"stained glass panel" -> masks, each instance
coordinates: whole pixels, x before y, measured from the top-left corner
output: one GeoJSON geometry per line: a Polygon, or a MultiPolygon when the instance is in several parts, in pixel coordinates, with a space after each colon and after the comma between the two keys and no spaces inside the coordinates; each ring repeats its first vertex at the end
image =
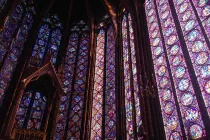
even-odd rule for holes
{"type": "Polygon", "coordinates": [[[140,93],[138,85],[137,74],[136,57],[135,45],[134,44],[135,42],[134,37],[134,33],[132,25],[132,19],[130,13],[128,14],[129,26],[129,30],[130,42],[131,60],[132,66],[133,82],[134,94],[135,102],[136,118],[136,122],[137,126],[140,126],[142,123],[141,115],[140,106],[140,93]]]}
{"type": "Polygon", "coordinates": [[[32,96],[33,92],[31,91],[26,92],[24,93],[22,98],[21,101],[19,108],[16,113],[16,120],[15,127],[18,128],[23,128],[23,125],[26,118],[27,111],[29,110],[29,106],[31,103],[32,96]]]}
{"type": "Polygon", "coordinates": [[[81,22],[75,25],[71,30],[69,42],[66,56],[65,61],[64,70],[64,74],[63,89],[65,94],[62,97],[58,115],[57,117],[56,136],[55,134],[56,139],[62,140],[66,138],[67,139],[80,139],[81,137],[82,124],[84,120],[84,112],[83,112],[85,107],[84,100],[86,96],[86,90],[87,76],[89,60],[89,33],[88,28],[84,21],[81,21],[81,22]]]}
{"type": "Polygon", "coordinates": [[[128,20],[126,16],[124,14],[122,24],[122,29],[123,47],[123,53],[124,73],[124,77],[125,95],[125,101],[126,119],[127,135],[127,139],[133,139],[134,137],[134,131],[133,118],[132,113],[133,107],[132,100],[131,85],[130,80],[131,82],[131,76],[130,72],[131,70],[129,65],[130,65],[129,51],[128,38],[128,25],[127,20],[128,20]]]}
{"type": "Polygon", "coordinates": [[[49,46],[49,48],[48,53],[49,51],[52,56],[52,61],[55,65],[56,61],[56,60],[58,53],[58,52],[60,45],[62,35],[60,30],[58,29],[54,31],[53,31],[51,36],[51,40],[49,46]]]}
{"type": "Polygon", "coordinates": [[[69,115],[70,120],[68,123],[68,135],[67,139],[80,139],[80,131],[82,127],[83,116],[84,104],[85,94],[86,80],[88,67],[88,63],[89,45],[89,36],[87,33],[83,33],[81,36],[80,44],[77,56],[78,56],[77,60],[78,59],[76,67],[75,77],[74,88],[72,94],[72,100],[70,110],[70,117],[69,115]]]}
{"type": "Polygon", "coordinates": [[[19,23],[21,20],[23,16],[23,7],[22,5],[18,5],[16,9],[13,11],[11,15],[5,23],[5,28],[0,34],[0,53],[1,51],[0,59],[0,63],[2,63],[2,61],[6,53],[6,51],[11,50],[11,48],[13,37],[15,32],[18,28],[19,23]]]}
{"type": "MultiPolygon", "coordinates": [[[[164,52],[164,48],[160,32],[160,29],[157,23],[158,23],[158,18],[155,11],[155,6],[153,0],[147,0],[145,4],[145,9],[147,17],[148,28],[150,40],[152,54],[155,73],[158,91],[159,98],[160,102],[164,126],[166,137],[166,139],[174,139],[181,140],[183,135],[181,129],[180,122],[178,117],[178,113],[174,97],[175,92],[172,88],[172,82],[169,76],[169,70],[170,68],[167,63],[166,59],[167,57],[164,52]],[[162,84],[164,80],[166,84],[162,84]]],[[[179,51],[179,46],[175,46],[171,48],[171,53],[176,55],[179,51]]],[[[168,31],[171,32],[171,28],[168,28],[168,31]]]]}
{"type": "Polygon", "coordinates": [[[50,34],[50,30],[48,25],[46,24],[44,25],[43,25],[40,29],[36,43],[32,54],[31,61],[31,65],[39,67],[41,64],[41,62],[44,56],[45,51],[48,41],[50,34]]]}
{"type": "MultiPolygon", "coordinates": [[[[185,61],[183,52],[181,48],[182,47],[179,40],[174,22],[169,5],[168,1],[166,0],[161,2],[157,0],[158,14],[159,12],[161,27],[162,27],[163,35],[164,39],[166,43],[165,44],[166,49],[173,78],[175,86],[177,98],[178,98],[181,113],[186,135],[188,135],[192,136],[193,134],[189,132],[189,128],[193,125],[198,124],[203,130],[203,135],[205,135],[205,130],[199,107],[196,99],[195,92],[192,86],[192,82],[188,72],[186,63],[185,61]],[[190,93],[193,97],[194,99],[191,105],[187,106],[182,105],[181,102],[182,96],[187,93],[190,93]],[[176,55],[171,55],[170,51],[173,46],[174,45],[179,46],[179,50],[176,55]],[[171,35],[167,35],[164,33],[168,30],[168,26],[169,27],[174,29],[171,35]],[[193,119],[191,119],[192,115],[193,115],[191,110],[194,110],[197,114],[197,116],[193,119]],[[168,12],[167,16],[164,15],[165,11],[169,11],[168,12]],[[167,20],[168,22],[170,19],[170,23],[166,24],[167,20]],[[184,71],[180,72],[180,70],[181,69],[184,71]],[[163,7],[165,7],[165,10],[163,10],[163,7]]],[[[185,11],[188,4],[184,4],[179,7],[182,13],[185,11]]],[[[191,23],[189,26],[193,25],[191,23]]],[[[186,30],[190,30],[191,26],[190,28],[186,30]]]]}
{"type": "Polygon", "coordinates": [[[42,65],[44,56],[48,53],[51,54],[53,64],[56,64],[56,61],[61,40],[62,36],[61,30],[63,29],[61,24],[59,20],[57,15],[53,15],[44,19],[44,23],[41,27],[39,33],[37,37],[36,44],[35,44],[31,59],[30,65],[37,67],[39,67],[42,65]]]}
{"type": "Polygon", "coordinates": [[[45,95],[44,97],[41,93],[37,92],[35,94],[35,99],[34,99],[30,115],[29,119],[27,123],[27,129],[38,130],[40,130],[41,125],[44,113],[46,106],[47,101],[45,95]]]}
{"type": "Polygon", "coordinates": [[[18,62],[19,57],[21,56],[25,41],[27,40],[28,33],[31,28],[33,21],[33,14],[31,11],[26,13],[23,17],[23,10],[22,6],[18,6],[14,11],[10,17],[6,22],[6,27],[0,34],[0,53],[2,54],[0,57],[0,63],[2,63],[2,66],[0,76],[0,84],[1,82],[0,89],[0,107],[2,103],[5,95],[4,94],[8,87],[14,71],[18,62]],[[4,62],[1,61],[4,59],[4,62]],[[21,21],[21,17],[23,18],[21,21]]]}
{"type": "Polygon", "coordinates": [[[104,85],[103,87],[104,67],[104,57],[105,37],[105,32],[104,30],[100,30],[100,32],[97,38],[96,56],[95,69],[94,85],[93,98],[92,112],[91,131],[91,139],[102,139],[102,120],[103,100],[103,91],[104,85]]]}
{"type": "Polygon", "coordinates": [[[16,121],[14,127],[17,128],[25,128],[35,130],[40,130],[40,129],[42,122],[43,117],[47,102],[46,97],[42,94],[38,92],[30,91],[24,93],[21,100],[20,105],[17,112],[16,113],[16,121]]]}
{"type": "MultiPolygon", "coordinates": [[[[192,0],[193,5],[194,5],[199,18],[200,18],[201,21],[206,33],[208,37],[209,40],[210,36],[210,1],[208,0],[200,0],[196,1],[192,0]]],[[[192,11],[188,11],[184,14],[189,13],[193,13],[192,11]]],[[[194,18],[195,20],[197,19],[195,18],[194,18]]]]}
{"type": "Polygon", "coordinates": [[[115,41],[114,30],[112,26],[111,25],[108,29],[107,34],[106,59],[106,63],[105,61],[106,67],[106,80],[105,105],[105,138],[108,139],[115,139],[116,137],[116,99],[115,95],[116,91],[115,84],[115,74],[116,76],[115,67],[115,41]]]}
{"type": "Polygon", "coordinates": [[[64,71],[65,71],[64,78],[64,86],[63,91],[64,89],[64,95],[62,96],[61,103],[59,110],[59,113],[57,119],[56,135],[56,139],[64,139],[64,132],[66,125],[67,117],[69,106],[70,94],[72,91],[72,82],[74,74],[74,72],[76,65],[76,58],[78,47],[78,34],[72,34],[70,37],[70,38],[67,50],[67,55],[66,55],[64,71]]]}
{"type": "MultiPolygon", "coordinates": [[[[209,82],[210,70],[209,71],[210,63],[210,56],[209,58],[210,51],[207,44],[198,22],[194,13],[191,5],[189,0],[182,0],[184,1],[178,3],[178,1],[174,0],[174,5],[176,9],[177,16],[181,26],[182,32],[184,35],[184,40],[185,40],[192,64],[201,90],[202,94],[207,110],[209,117],[210,115],[210,96],[204,85],[209,82]],[[188,5],[186,9],[183,13],[180,13],[179,9],[177,9],[182,3],[189,3],[186,5],[188,5]],[[185,21],[182,17],[187,13],[191,13],[185,21]]],[[[202,14],[200,10],[204,8],[205,7],[209,7],[208,2],[204,0],[205,1],[199,1],[195,2],[193,1],[201,19],[203,21],[207,18],[206,16],[202,16],[202,14]],[[198,5],[202,6],[199,9],[198,5]]],[[[205,29],[209,32],[209,27],[205,29]]]]}
{"type": "MultiPolygon", "coordinates": [[[[186,65],[186,61],[190,61],[194,69],[201,91],[205,104],[207,108],[207,112],[210,113],[209,108],[208,81],[209,83],[208,74],[209,57],[208,54],[210,53],[203,33],[201,29],[201,26],[197,20],[196,13],[197,12],[200,19],[201,23],[206,23],[203,21],[208,20],[209,14],[209,0],[192,1],[194,0],[173,0],[174,5],[170,5],[168,0],[156,0],[156,4],[160,22],[160,26],[162,30],[163,36],[163,40],[166,48],[161,49],[159,43],[161,42],[159,38],[154,38],[158,34],[156,30],[158,30],[158,20],[155,21],[155,6],[152,0],[146,0],[146,10],[151,44],[152,50],[154,56],[164,57],[163,53],[165,49],[167,55],[169,66],[172,76],[173,81],[175,88],[176,94],[178,101],[178,105],[180,109],[181,114],[181,118],[178,118],[183,121],[184,126],[185,134],[190,137],[194,139],[200,138],[206,135],[205,129],[198,104],[193,87],[193,82],[195,82],[190,79],[190,75],[188,71],[188,66],[186,65]],[[179,38],[176,28],[181,26],[182,32],[184,36],[184,40],[187,46],[188,52],[183,53],[181,44],[179,38]],[[174,22],[174,20],[171,11],[171,7],[175,6],[175,10],[174,16],[177,16],[179,22],[174,22]],[[185,61],[185,53],[189,53],[190,59],[185,61]],[[195,12],[192,6],[197,10],[195,12]],[[156,47],[153,50],[153,46],[158,46],[156,47]]],[[[171,102],[166,103],[164,107],[161,106],[166,114],[171,114],[175,104],[171,102]]],[[[167,71],[166,66],[160,66],[156,72],[156,79],[159,76],[163,76],[167,71]]],[[[163,77],[160,81],[158,79],[156,83],[160,82],[158,86],[159,91],[159,87],[165,87],[169,82],[167,77],[163,77]]],[[[173,134],[167,133],[167,130],[165,128],[166,138],[170,134],[170,138],[177,138],[177,132],[173,134]]],[[[204,29],[209,37],[207,21],[207,24],[203,24],[204,29]]],[[[169,95],[164,92],[164,99],[168,99],[169,95]]],[[[168,115],[162,114],[163,118],[168,115]]],[[[164,123],[165,125],[165,119],[163,119],[164,123]]],[[[161,94],[160,90],[158,94],[161,94]]],[[[160,100],[161,104],[162,104],[161,98],[160,100]]],[[[176,123],[170,123],[174,125],[176,123]]],[[[160,63],[159,59],[157,62],[160,63]]]]}

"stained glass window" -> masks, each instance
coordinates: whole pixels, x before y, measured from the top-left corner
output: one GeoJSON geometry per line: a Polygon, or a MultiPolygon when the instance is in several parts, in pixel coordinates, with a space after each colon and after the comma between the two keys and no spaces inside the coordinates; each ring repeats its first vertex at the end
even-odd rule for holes
{"type": "MultiPolygon", "coordinates": [[[[179,120],[177,117],[178,117],[177,108],[175,104],[174,93],[172,89],[172,84],[171,80],[169,76],[169,66],[167,65],[166,58],[167,57],[164,52],[164,49],[163,42],[160,40],[161,38],[159,26],[157,25],[158,19],[156,13],[155,15],[154,5],[152,1],[147,1],[146,4],[146,11],[148,26],[149,34],[150,36],[151,48],[153,56],[153,62],[155,71],[156,79],[158,87],[159,97],[161,108],[164,126],[165,131],[166,135],[166,139],[172,139],[175,135],[177,139],[181,139],[182,133],[179,120]],[[167,81],[166,86],[163,81],[167,81]],[[158,40],[158,44],[152,42],[157,42],[158,40]]],[[[171,52],[177,52],[177,49],[173,49],[175,50],[171,52]]]]}
{"type": "Polygon", "coordinates": [[[115,95],[116,93],[115,84],[115,41],[114,30],[112,26],[108,26],[110,27],[106,29],[101,29],[97,37],[96,57],[95,68],[94,84],[93,99],[92,111],[91,130],[91,139],[102,139],[104,135],[106,139],[115,139],[116,137],[116,100],[115,95]],[[102,133],[105,132],[105,134],[102,133]],[[105,131],[102,130],[104,129],[105,131]]]}
{"type": "Polygon", "coordinates": [[[171,1],[167,0],[147,0],[145,4],[145,8],[150,39],[150,43],[153,57],[153,62],[156,75],[156,78],[160,101],[166,137],[168,139],[181,139],[185,136],[193,139],[197,139],[206,136],[206,132],[202,115],[198,102],[202,102],[202,100],[198,100],[196,94],[201,94],[196,92],[194,87],[197,83],[196,81],[191,79],[191,74],[188,68],[190,64],[194,68],[195,76],[196,77],[203,97],[207,112],[210,114],[209,105],[209,95],[207,90],[209,79],[209,58],[208,54],[210,53],[207,44],[208,40],[206,40],[208,35],[208,26],[202,21],[207,20],[208,11],[208,0],[193,1],[189,0],[175,0],[171,1]],[[177,28],[181,28],[182,34],[177,32],[177,28]],[[188,51],[184,52],[184,44],[185,43],[188,51]],[[185,59],[189,53],[190,60],[185,59]],[[175,12],[172,14],[172,8],[175,8],[175,12]],[[183,124],[183,128],[181,129],[179,124],[183,124]],[[176,19],[173,17],[177,17],[178,21],[175,22],[176,19]],[[199,16],[196,17],[196,11],[199,16]],[[183,35],[183,39],[179,38],[183,35]],[[180,41],[184,39],[184,43],[180,41]],[[199,21],[205,24],[200,24],[199,21]],[[200,29],[204,27],[204,30],[200,29]],[[163,89],[167,87],[167,90],[163,89]]]}
{"type": "Polygon", "coordinates": [[[128,139],[134,139],[134,126],[135,126],[139,127],[142,123],[140,108],[140,94],[138,82],[137,77],[136,57],[135,48],[135,44],[134,33],[132,25],[132,19],[130,13],[125,12],[123,16],[122,23],[122,29],[123,49],[123,55],[124,75],[124,85],[125,101],[126,121],[127,140],[128,139]],[[134,117],[133,114],[137,114],[134,117]],[[135,102],[132,101],[134,100],[135,102]]]}
{"type": "Polygon", "coordinates": [[[14,126],[16,128],[24,128],[34,130],[40,130],[41,128],[43,117],[46,107],[47,101],[45,96],[39,92],[29,91],[24,93],[22,98],[21,101],[20,105],[16,114],[16,122],[14,126]],[[30,117],[27,117],[28,116],[30,117]]]}
{"type": "Polygon", "coordinates": [[[14,71],[18,62],[19,56],[21,55],[24,45],[24,44],[27,39],[28,33],[31,28],[33,21],[33,17],[35,13],[33,6],[33,2],[32,1],[28,1],[28,2],[21,3],[21,4],[17,6],[17,8],[13,11],[11,15],[5,23],[5,27],[0,33],[0,65],[2,65],[0,75],[0,106],[2,103],[5,95],[4,94],[8,87],[14,71]]]}
{"type": "MultiPolygon", "coordinates": [[[[189,2],[192,2],[195,7],[196,11],[194,12],[197,12],[198,16],[198,17],[202,23],[203,28],[204,28],[206,33],[208,37],[209,40],[210,36],[210,15],[209,17],[210,13],[210,1],[208,0],[197,0],[199,1],[190,0],[189,2]]],[[[193,11],[185,11],[185,13],[193,13],[193,11]]],[[[189,10],[193,10],[192,9],[189,5],[189,10]]],[[[189,1],[185,1],[187,2],[189,1]]]]}
{"type": "Polygon", "coordinates": [[[115,58],[115,39],[114,30],[112,26],[111,25],[108,29],[107,33],[106,52],[106,63],[105,61],[106,67],[106,81],[105,100],[105,139],[116,139],[116,94],[116,90],[115,83],[116,79],[115,78],[116,74],[115,63],[116,59],[115,58]]]}
{"type": "Polygon", "coordinates": [[[104,74],[104,54],[105,38],[105,34],[104,30],[101,30],[97,38],[96,56],[95,73],[94,82],[93,101],[92,115],[91,130],[91,139],[102,139],[102,126],[103,108],[103,92],[104,84],[103,80],[104,74]]]}
{"type": "Polygon", "coordinates": [[[89,30],[87,24],[83,21],[81,21],[77,24],[71,29],[69,42],[67,50],[66,59],[65,57],[64,75],[63,88],[65,93],[62,97],[58,115],[57,120],[56,134],[55,138],[60,140],[65,139],[80,139],[81,137],[80,133],[81,133],[82,126],[84,114],[84,101],[86,94],[85,88],[87,83],[87,79],[89,52],[89,30]]]}
{"type": "Polygon", "coordinates": [[[39,33],[37,37],[36,44],[35,44],[31,59],[30,65],[34,66],[39,67],[42,65],[44,56],[48,53],[51,54],[53,64],[56,64],[56,62],[58,51],[59,49],[62,36],[61,30],[62,32],[62,26],[57,16],[58,15],[54,15],[50,17],[49,17],[44,20],[44,24],[41,27],[39,33]]]}
{"type": "MultiPolygon", "coordinates": [[[[206,89],[208,89],[206,85],[208,85],[208,83],[210,83],[209,79],[210,73],[210,69],[208,69],[208,67],[210,68],[210,60],[209,56],[210,52],[209,48],[200,27],[189,1],[185,0],[185,1],[179,3],[174,1],[175,8],[176,8],[181,4],[185,4],[186,8],[181,13],[181,8],[176,10],[181,27],[187,47],[188,51],[190,55],[191,61],[199,83],[200,88],[202,92],[202,95],[206,105],[209,116],[210,118],[210,103],[209,105],[210,99],[210,92],[206,89]],[[189,16],[184,19],[181,16],[187,15],[185,14],[188,13],[191,12],[189,16]]],[[[202,3],[204,4],[205,2],[200,1],[196,3],[202,3]]],[[[209,4],[205,6],[210,8],[209,4]]],[[[199,17],[204,18],[204,17],[200,15],[199,17]]],[[[207,27],[209,26],[204,26],[207,27]]]]}

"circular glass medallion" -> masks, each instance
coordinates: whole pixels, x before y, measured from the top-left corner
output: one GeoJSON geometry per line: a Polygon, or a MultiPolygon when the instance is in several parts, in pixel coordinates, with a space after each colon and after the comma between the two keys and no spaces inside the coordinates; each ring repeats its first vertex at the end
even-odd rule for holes
{"type": "Polygon", "coordinates": [[[203,66],[201,69],[201,76],[202,78],[206,78],[206,77],[210,76],[210,66],[208,64],[207,66],[203,66]]]}
{"type": "Polygon", "coordinates": [[[171,115],[173,111],[175,106],[174,106],[173,102],[170,102],[166,103],[166,104],[164,108],[165,113],[170,115],[170,113],[171,115]]]}
{"type": "Polygon", "coordinates": [[[173,66],[177,66],[182,62],[182,58],[179,54],[178,56],[174,57],[172,61],[173,66]]]}
{"type": "Polygon", "coordinates": [[[204,87],[206,92],[209,94],[210,94],[210,81],[208,81],[206,82],[204,87]]]}
{"type": "Polygon", "coordinates": [[[176,78],[180,78],[184,76],[185,72],[185,68],[183,67],[178,67],[175,72],[175,76],[176,78]]]}
{"type": "Polygon", "coordinates": [[[196,60],[197,64],[203,64],[207,62],[208,58],[208,53],[204,52],[202,52],[198,54],[196,60]]]}
{"type": "Polygon", "coordinates": [[[187,31],[191,30],[194,26],[195,22],[194,20],[190,20],[190,22],[189,20],[185,26],[185,30],[187,31]]]}
{"type": "MultiPolygon", "coordinates": [[[[72,48],[68,50],[73,53],[74,52],[76,51],[75,48],[72,48]]],[[[72,46],[74,46],[73,44],[72,46]]],[[[75,42],[74,41],[74,43],[75,43],[75,42]]]]}
{"type": "Polygon", "coordinates": [[[196,108],[192,108],[188,109],[185,113],[185,118],[188,122],[192,122],[197,120],[198,116],[199,116],[198,111],[196,108]]]}
{"type": "Polygon", "coordinates": [[[62,96],[61,101],[63,102],[67,100],[67,96],[62,96]]]}
{"type": "Polygon", "coordinates": [[[188,3],[186,2],[180,6],[179,13],[183,13],[187,8],[188,7],[188,3]]]}
{"type": "Polygon", "coordinates": [[[158,30],[155,30],[152,34],[152,38],[155,38],[157,36],[158,32],[158,30]]]}
{"type": "Polygon", "coordinates": [[[164,59],[163,56],[160,56],[156,61],[157,66],[158,65],[161,65],[162,64],[164,59]]]}
{"type": "Polygon", "coordinates": [[[192,12],[191,11],[187,11],[183,16],[182,19],[183,21],[187,21],[192,14],[192,12]]]}
{"type": "Polygon", "coordinates": [[[190,84],[188,79],[183,79],[179,81],[178,86],[180,91],[183,91],[188,89],[189,85],[190,84]]]}
{"type": "Polygon", "coordinates": [[[182,140],[180,133],[176,132],[172,132],[170,136],[169,140],[182,140]]]}
{"type": "Polygon", "coordinates": [[[160,87],[163,88],[166,86],[167,86],[168,82],[168,79],[165,77],[163,77],[160,81],[160,87]]]}
{"type": "Polygon", "coordinates": [[[162,97],[164,101],[170,100],[171,98],[171,92],[168,88],[167,90],[164,90],[162,94],[162,97]]]}
{"type": "Polygon", "coordinates": [[[169,11],[165,11],[162,15],[161,18],[163,20],[167,18],[169,14],[169,11]]]}
{"type": "Polygon", "coordinates": [[[173,36],[170,36],[167,42],[168,46],[169,45],[175,44],[174,43],[176,40],[177,39],[175,35],[171,35],[173,36]]]}
{"type": "Polygon", "coordinates": [[[205,16],[209,16],[210,14],[210,6],[208,4],[203,10],[203,15],[205,16]]]}
{"type": "Polygon", "coordinates": [[[170,117],[168,121],[167,126],[170,130],[172,130],[176,129],[177,125],[178,125],[178,121],[176,117],[175,116],[171,116],[173,117],[170,117]]]}
{"type": "Polygon", "coordinates": [[[198,5],[199,7],[203,7],[206,3],[207,5],[208,0],[199,0],[198,5]]]}
{"type": "Polygon", "coordinates": [[[175,28],[169,28],[167,29],[165,34],[167,35],[165,36],[169,36],[173,33],[174,29],[175,28]]]}
{"type": "Polygon", "coordinates": [[[176,3],[178,5],[179,5],[185,0],[177,0],[176,3]]]}
{"type": "Polygon", "coordinates": [[[199,34],[197,30],[194,30],[190,32],[188,36],[188,40],[190,41],[194,41],[199,35],[199,34]]]}
{"type": "Polygon", "coordinates": [[[191,126],[190,129],[190,134],[192,139],[197,139],[201,137],[202,137],[203,133],[202,128],[200,125],[196,124],[195,124],[191,126]]]}
{"type": "Polygon", "coordinates": [[[156,56],[157,56],[161,54],[162,52],[162,48],[161,47],[157,47],[156,49],[155,47],[154,54],[156,56]]]}
{"type": "Polygon", "coordinates": [[[175,55],[179,52],[179,48],[180,49],[178,45],[174,45],[171,49],[170,51],[172,55],[175,55]]]}
{"type": "Polygon", "coordinates": [[[181,101],[184,106],[187,106],[192,104],[193,100],[194,99],[192,94],[190,93],[184,93],[181,97],[181,101]]]}
{"type": "Polygon", "coordinates": [[[153,46],[157,46],[159,44],[160,40],[160,38],[156,38],[153,42],[153,46]]]}
{"type": "Polygon", "coordinates": [[[158,75],[161,76],[163,76],[166,72],[166,67],[164,66],[160,66],[162,67],[159,67],[158,71],[158,75]]]}

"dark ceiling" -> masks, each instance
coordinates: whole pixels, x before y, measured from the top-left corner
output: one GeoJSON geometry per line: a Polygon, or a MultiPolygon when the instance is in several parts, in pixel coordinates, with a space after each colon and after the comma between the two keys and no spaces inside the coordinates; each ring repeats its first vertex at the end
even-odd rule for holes
{"type": "MultiPolygon", "coordinates": [[[[96,25],[107,13],[108,15],[108,9],[104,1],[104,0],[73,0],[72,10],[71,13],[70,20],[70,24],[73,24],[78,22],[81,20],[85,20],[83,21],[88,22],[88,12],[87,8],[89,8],[89,10],[90,14],[94,17],[96,25]]],[[[65,25],[66,21],[67,21],[69,8],[70,2],[72,0],[55,0],[55,2],[52,7],[50,11],[50,14],[57,14],[62,23],[65,25]]],[[[105,0],[112,6],[115,11],[118,4],[119,6],[120,1],[121,0],[105,0]]]]}

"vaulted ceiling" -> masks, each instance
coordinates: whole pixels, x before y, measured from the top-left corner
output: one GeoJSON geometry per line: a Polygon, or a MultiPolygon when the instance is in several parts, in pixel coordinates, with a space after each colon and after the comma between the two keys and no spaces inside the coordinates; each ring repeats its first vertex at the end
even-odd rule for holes
{"type": "MultiPolygon", "coordinates": [[[[91,16],[94,18],[95,24],[96,24],[107,14],[109,14],[109,10],[107,6],[107,2],[111,6],[113,10],[116,10],[117,5],[119,5],[121,0],[72,0],[72,7],[71,11],[70,20],[70,24],[76,23],[81,20],[88,21],[88,17],[91,16]]],[[[71,0],[55,0],[55,2],[52,7],[50,11],[50,14],[57,14],[62,23],[65,24],[68,18],[68,13],[71,1],[71,0]]]]}

